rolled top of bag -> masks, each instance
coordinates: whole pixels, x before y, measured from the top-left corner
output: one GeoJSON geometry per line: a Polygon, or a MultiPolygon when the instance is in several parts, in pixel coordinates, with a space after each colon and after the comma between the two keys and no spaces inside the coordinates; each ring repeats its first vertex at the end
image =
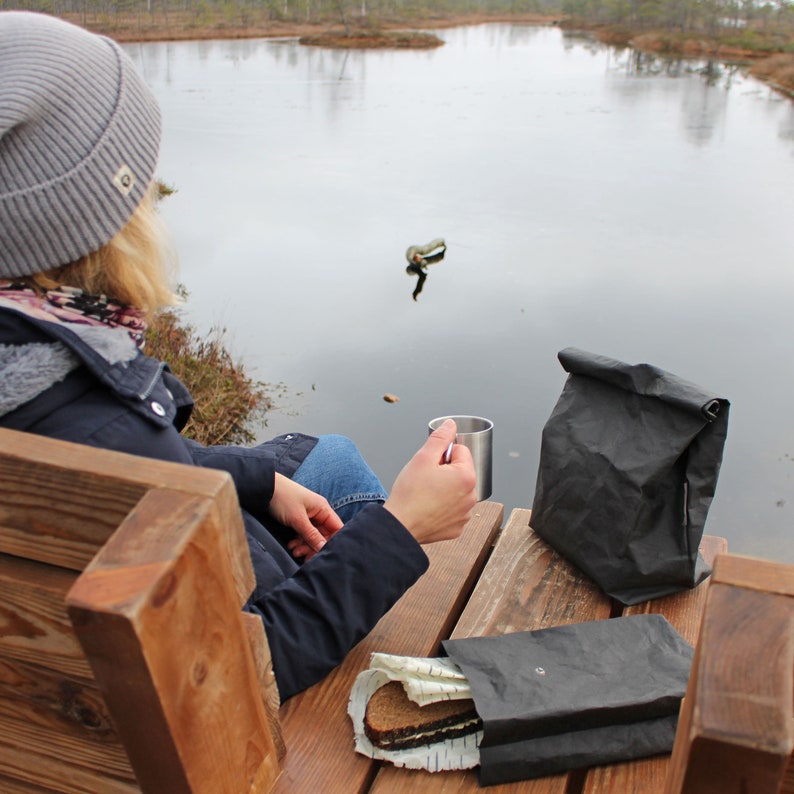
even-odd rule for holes
{"type": "Polygon", "coordinates": [[[728,404],[727,400],[671,373],[649,364],[630,365],[618,360],[569,346],[558,353],[559,362],[569,374],[591,377],[619,388],[645,396],[658,398],[683,410],[699,415],[707,421],[715,420],[724,404],[728,404]]]}

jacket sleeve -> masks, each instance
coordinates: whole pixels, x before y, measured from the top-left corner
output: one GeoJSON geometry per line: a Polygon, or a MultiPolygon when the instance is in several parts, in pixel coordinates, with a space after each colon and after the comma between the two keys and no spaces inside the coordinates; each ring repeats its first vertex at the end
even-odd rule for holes
{"type": "Polygon", "coordinates": [[[215,446],[205,447],[190,439],[183,439],[194,462],[199,466],[224,470],[232,476],[241,507],[258,516],[266,510],[273,496],[276,466],[276,458],[274,453],[263,446],[251,448],[228,446],[215,446]]]}
{"type": "Polygon", "coordinates": [[[194,441],[183,439],[193,460],[197,465],[224,470],[232,476],[241,507],[254,515],[260,521],[268,524],[267,511],[274,492],[275,471],[291,478],[318,441],[316,437],[300,433],[292,433],[279,436],[254,447],[244,447],[228,445],[204,446],[194,441]]]}
{"type": "Polygon", "coordinates": [[[427,569],[429,562],[422,548],[398,520],[379,504],[371,504],[362,509],[342,530],[331,538],[324,548],[293,575],[248,607],[263,617],[280,695],[283,701],[320,680],[342,661],[347,653],[367,634],[400,597],[427,569]]]}

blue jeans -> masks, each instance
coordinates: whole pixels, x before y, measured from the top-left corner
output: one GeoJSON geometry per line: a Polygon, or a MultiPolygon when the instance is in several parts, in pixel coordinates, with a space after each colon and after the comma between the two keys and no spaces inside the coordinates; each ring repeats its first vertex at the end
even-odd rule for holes
{"type": "Polygon", "coordinates": [[[367,504],[373,502],[383,503],[387,499],[387,494],[377,477],[365,461],[356,446],[349,438],[340,435],[329,434],[319,436],[319,441],[297,469],[292,479],[307,488],[324,496],[341,519],[345,523],[367,504]]]}

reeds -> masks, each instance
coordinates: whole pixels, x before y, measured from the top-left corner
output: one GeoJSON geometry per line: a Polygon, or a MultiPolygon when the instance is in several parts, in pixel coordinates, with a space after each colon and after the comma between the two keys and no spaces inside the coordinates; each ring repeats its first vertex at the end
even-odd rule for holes
{"type": "Polygon", "coordinates": [[[194,327],[184,321],[178,309],[167,309],[158,314],[147,329],[145,351],[147,355],[167,362],[175,375],[187,386],[195,402],[195,409],[182,434],[205,445],[250,443],[255,440],[255,422],[265,425],[264,414],[273,406],[267,385],[252,379],[245,372],[242,363],[235,361],[224,343],[225,329],[213,329],[204,337],[197,335],[194,327]]]}

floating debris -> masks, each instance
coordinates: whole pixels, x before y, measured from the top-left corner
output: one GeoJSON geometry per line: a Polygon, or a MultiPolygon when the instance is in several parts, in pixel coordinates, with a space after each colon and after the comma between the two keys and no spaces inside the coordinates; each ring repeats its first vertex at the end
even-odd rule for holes
{"type": "Polygon", "coordinates": [[[395,403],[400,401],[398,396],[391,394],[388,393],[383,395],[383,400],[389,403],[395,403]]]}

